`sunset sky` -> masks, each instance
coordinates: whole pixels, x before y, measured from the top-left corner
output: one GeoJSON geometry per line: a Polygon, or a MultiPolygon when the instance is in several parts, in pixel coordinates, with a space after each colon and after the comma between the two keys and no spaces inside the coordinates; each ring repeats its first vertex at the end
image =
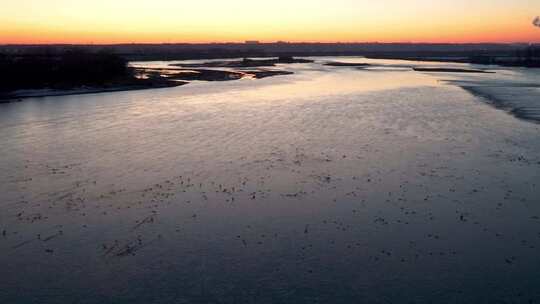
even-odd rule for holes
{"type": "Polygon", "coordinates": [[[540,12],[540,0],[376,0],[275,0],[271,1],[241,0],[199,0],[195,1],[173,0],[0,0],[0,43],[120,43],[143,42],[153,43],[170,42],[240,42],[246,40],[258,40],[268,42],[279,40],[298,42],[316,41],[321,42],[535,42],[540,42],[540,28],[532,26],[532,21],[540,12]]]}

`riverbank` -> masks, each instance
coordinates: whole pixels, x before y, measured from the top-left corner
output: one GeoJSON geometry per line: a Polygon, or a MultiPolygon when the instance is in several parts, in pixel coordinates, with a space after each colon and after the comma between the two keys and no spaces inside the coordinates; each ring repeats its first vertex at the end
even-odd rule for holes
{"type": "Polygon", "coordinates": [[[98,87],[84,86],[76,88],[62,89],[52,89],[48,88],[38,89],[30,89],[18,90],[3,94],[0,94],[0,103],[7,103],[20,101],[25,98],[76,95],[103,93],[111,92],[128,91],[138,90],[155,89],[175,87],[187,84],[189,82],[181,81],[175,81],[147,82],[143,81],[139,83],[117,85],[113,85],[105,87],[98,87]]]}
{"type": "Polygon", "coordinates": [[[292,72],[276,69],[267,69],[278,64],[311,63],[312,60],[284,57],[264,59],[254,59],[246,58],[234,61],[211,61],[198,64],[174,64],[165,68],[149,67],[131,67],[125,59],[118,55],[107,53],[87,53],[79,51],[67,51],[56,56],[35,56],[29,57],[7,56],[0,56],[0,69],[6,74],[12,76],[0,85],[0,103],[18,101],[24,98],[84,94],[149,89],[173,87],[184,85],[192,81],[225,81],[238,80],[244,78],[259,79],[276,76],[293,74],[292,72]]]}

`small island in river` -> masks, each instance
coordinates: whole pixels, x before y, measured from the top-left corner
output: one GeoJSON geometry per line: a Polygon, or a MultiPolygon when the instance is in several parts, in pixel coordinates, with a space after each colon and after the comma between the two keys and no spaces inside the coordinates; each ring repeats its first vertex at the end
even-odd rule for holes
{"type": "Polygon", "coordinates": [[[421,72],[442,73],[494,73],[489,71],[476,69],[472,69],[454,68],[446,68],[448,67],[441,68],[421,67],[414,67],[413,69],[416,71],[421,72]]]}
{"type": "Polygon", "coordinates": [[[324,64],[325,66],[342,67],[368,67],[372,65],[368,63],[361,63],[343,62],[337,62],[333,61],[335,62],[328,62],[324,64]]]}
{"type": "Polygon", "coordinates": [[[282,64],[305,63],[313,63],[313,60],[303,59],[298,59],[293,57],[287,56],[282,56],[278,58],[260,59],[255,59],[245,58],[241,60],[216,61],[212,61],[201,63],[188,64],[186,63],[174,64],[174,66],[178,66],[188,68],[221,68],[219,67],[228,68],[242,68],[265,67],[272,67],[277,65],[275,64],[282,64]]]}

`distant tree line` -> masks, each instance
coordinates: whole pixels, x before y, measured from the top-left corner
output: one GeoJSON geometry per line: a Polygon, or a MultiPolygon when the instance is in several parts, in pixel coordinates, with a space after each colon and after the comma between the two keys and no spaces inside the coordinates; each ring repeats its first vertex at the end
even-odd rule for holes
{"type": "Polygon", "coordinates": [[[469,62],[473,63],[482,64],[496,64],[508,66],[536,67],[540,67],[540,47],[537,45],[530,45],[516,50],[512,53],[507,54],[503,53],[499,54],[487,54],[482,52],[473,55],[469,57],[469,62]]]}
{"type": "Polygon", "coordinates": [[[522,50],[518,50],[516,55],[521,61],[530,62],[536,61],[540,60],[540,48],[533,45],[531,45],[526,48],[522,50]]]}
{"type": "Polygon", "coordinates": [[[51,55],[20,56],[0,54],[0,70],[2,74],[2,81],[0,84],[0,91],[9,91],[19,89],[28,89],[51,88],[59,89],[85,85],[92,86],[104,85],[114,80],[125,78],[131,76],[131,72],[125,59],[118,55],[104,51],[100,52],[91,53],[81,50],[73,49],[59,54],[51,55]]]}

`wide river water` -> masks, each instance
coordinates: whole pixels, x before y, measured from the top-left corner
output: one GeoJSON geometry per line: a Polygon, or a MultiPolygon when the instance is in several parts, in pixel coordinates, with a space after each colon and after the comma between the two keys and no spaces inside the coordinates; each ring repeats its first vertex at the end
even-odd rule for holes
{"type": "MultiPolygon", "coordinates": [[[[0,303],[536,303],[540,302],[540,124],[512,116],[507,108],[493,107],[488,97],[500,95],[510,101],[539,96],[540,72],[533,70],[491,67],[495,74],[420,73],[407,66],[448,66],[444,64],[350,58],[317,58],[317,63],[277,66],[295,75],[222,82],[196,82],[176,88],[28,99],[0,106],[0,303]],[[326,60],[370,62],[378,66],[366,69],[323,66],[326,60]],[[485,86],[489,94],[478,93],[485,86]]],[[[133,65],[166,66],[163,61],[133,65]]]]}

